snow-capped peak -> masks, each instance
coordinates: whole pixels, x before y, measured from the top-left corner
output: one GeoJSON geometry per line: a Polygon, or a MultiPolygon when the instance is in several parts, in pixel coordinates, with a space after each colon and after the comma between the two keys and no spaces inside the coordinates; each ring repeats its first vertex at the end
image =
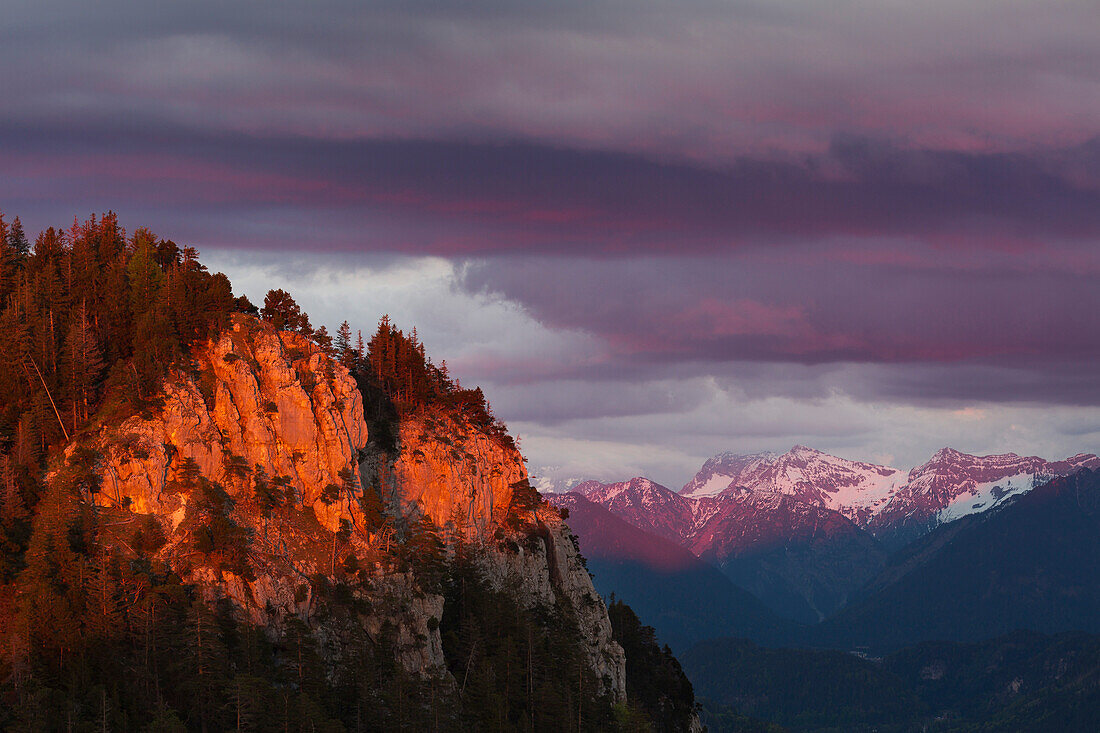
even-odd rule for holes
{"type": "Polygon", "coordinates": [[[796,445],[783,455],[767,454],[739,455],[723,454],[707,461],[699,472],[681,491],[681,495],[695,497],[718,496],[728,493],[781,494],[794,497],[806,503],[836,510],[861,524],[883,506],[893,492],[904,480],[904,474],[894,468],[843,459],[803,445],[796,445]]]}
{"type": "Polygon", "coordinates": [[[680,493],[685,496],[700,497],[716,496],[735,484],[738,477],[747,472],[751,472],[760,465],[774,462],[778,457],[776,453],[766,452],[750,454],[741,454],[726,451],[707,460],[693,479],[681,489],[680,493]]]}
{"type": "Polygon", "coordinates": [[[910,470],[907,483],[897,491],[885,508],[875,516],[872,525],[878,530],[908,523],[942,523],[975,513],[984,512],[1010,497],[1025,493],[1046,480],[1071,473],[1081,468],[1100,466],[1100,458],[1091,454],[1079,454],[1063,461],[1049,461],[1036,456],[1022,456],[1012,453],[977,456],[945,447],[934,454],[930,460],[910,470]]]}

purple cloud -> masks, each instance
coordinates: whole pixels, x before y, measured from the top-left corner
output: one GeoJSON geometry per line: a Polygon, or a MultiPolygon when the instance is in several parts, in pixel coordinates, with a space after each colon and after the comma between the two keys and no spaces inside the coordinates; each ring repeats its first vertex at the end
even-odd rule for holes
{"type": "MultiPolygon", "coordinates": [[[[187,207],[194,216],[235,214],[245,221],[261,210],[285,217],[335,216],[347,224],[328,244],[334,248],[464,256],[518,252],[616,256],[727,251],[754,246],[834,239],[901,238],[933,244],[947,257],[954,250],[1044,250],[1054,242],[1091,244],[1100,234],[1100,141],[1073,148],[1033,153],[966,153],[905,149],[861,139],[838,138],[827,153],[794,162],[745,158],[721,167],[655,161],[623,154],[555,148],[537,144],[383,140],[347,141],[206,134],[148,122],[140,126],[0,126],[0,138],[8,142],[0,163],[12,175],[0,191],[10,201],[41,211],[67,192],[71,198],[127,203],[138,212],[165,207],[187,207]],[[355,226],[387,221],[403,233],[385,238],[365,238],[355,226]]],[[[287,240],[266,240],[264,246],[295,246],[301,241],[288,232],[287,240]]],[[[841,256],[859,258],[859,247],[841,250],[841,256]]]]}

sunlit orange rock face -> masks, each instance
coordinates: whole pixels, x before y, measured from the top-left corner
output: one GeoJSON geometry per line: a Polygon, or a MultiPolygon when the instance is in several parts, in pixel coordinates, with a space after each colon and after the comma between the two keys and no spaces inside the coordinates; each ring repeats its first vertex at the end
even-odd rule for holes
{"type": "Polygon", "coordinates": [[[428,410],[403,418],[400,427],[400,454],[393,466],[390,485],[406,506],[417,505],[437,526],[454,529],[468,539],[483,537],[494,521],[502,518],[510,503],[514,484],[528,478],[522,455],[515,448],[482,432],[458,415],[442,410],[428,410]]]}
{"type": "Polygon", "coordinates": [[[237,317],[232,328],[197,353],[194,371],[175,370],[164,386],[162,407],[128,419],[117,427],[107,428],[96,442],[103,455],[104,486],[96,500],[102,504],[129,504],[134,511],[172,517],[178,525],[188,498],[170,490],[187,458],[195,461],[202,475],[223,485],[235,499],[251,492],[250,481],[234,471],[234,464],[252,470],[259,465],[269,477],[284,476],[295,489],[301,505],[312,508],[319,522],[330,530],[339,528],[339,518],[356,519],[360,508],[352,491],[344,491],[331,506],[320,500],[327,485],[343,486],[342,474],[357,482],[359,453],[368,444],[362,398],[350,373],[299,334],[274,331],[247,317],[237,317]]]}

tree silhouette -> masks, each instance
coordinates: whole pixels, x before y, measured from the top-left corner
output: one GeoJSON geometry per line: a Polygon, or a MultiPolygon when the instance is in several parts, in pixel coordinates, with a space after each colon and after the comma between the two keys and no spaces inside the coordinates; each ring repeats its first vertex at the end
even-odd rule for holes
{"type": "Polygon", "coordinates": [[[308,317],[303,314],[300,308],[291,295],[282,289],[273,289],[266,294],[264,304],[260,311],[261,318],[270,323],[277,330],[283,330],[298,331],[308,335],[312,333],[308,317]]]}

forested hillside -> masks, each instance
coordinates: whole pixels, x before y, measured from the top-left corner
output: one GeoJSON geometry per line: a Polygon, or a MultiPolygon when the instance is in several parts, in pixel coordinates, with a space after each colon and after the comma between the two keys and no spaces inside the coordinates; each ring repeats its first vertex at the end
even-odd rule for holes
{"type": "Polygon", "coordinates": [[[212,275],[197,261],[197,253],[140,228],[127,238],[113,213],[72,225],[66,232],[50,228],[38,235],[31,249],[17,217],[10,226],[0,219],[0,352],[6,357],[0,360],[0,471],[4,500],[1,522],[5,552],[0,579],[10,581],[21,568],[34,508],[46,490],[41,477],[51,450],[74,440],[93,421],[117,420],[155,405],[168,365],[185,362],[190,348],[226,327],[231,312],[248,304],[234,299],[228,278],[220,274],[212,275]]]}
{"type": "Polygon", "coordinates": [[[690,682],[627,608],[607,617],[559,514],[531,488],[514,443],[479,389],[466,389],[427,357],[422,343],[384,318],[367,339],[345,321],[334,334],[313,325],[288,293],[272,289],[260,308],[233,292],[226,276],[207,272],[194,252],[138,228],[128,236],[112,214],[39,234],[32,249],[17,220],[1,226],[0,410],[0,729],[11,730],[682,730],[696,722],[690,682]],[[463,502],[477,533],[431,512],[463,502]],[[428,472],[432,491],[457,494],[444,502],[408,482],[428,472]],[[620,637],[636,662],[624,680],[620,637]],[[499,501],[484,506],[473,499],[489,490],[499,501]],[[295,446],[318,445],[316,456],[295,446]]]}

